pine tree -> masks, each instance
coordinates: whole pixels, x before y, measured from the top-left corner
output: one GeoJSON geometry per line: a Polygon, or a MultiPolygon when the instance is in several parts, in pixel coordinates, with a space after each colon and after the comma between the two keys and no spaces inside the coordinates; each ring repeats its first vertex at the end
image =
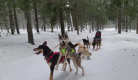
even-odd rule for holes
{"type": "Polygon", "coordinates": [[[32,4],[31,6],[32,2],[31,0],[20,0],[19,4],[20,4],[19,8],[23,11],[26,19],[27,25],[28,41],[28,43],[34,44],[34,40],[33,35],[31,21],[31,17],[30,12],[32,8],[32,4]]]}

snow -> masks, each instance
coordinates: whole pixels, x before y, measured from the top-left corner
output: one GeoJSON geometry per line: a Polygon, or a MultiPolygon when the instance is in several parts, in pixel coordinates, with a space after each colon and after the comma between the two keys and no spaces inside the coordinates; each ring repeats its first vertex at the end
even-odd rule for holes
{"type": "MultiPolygon", "coordinates": [[[[71,62],[71,66],[73,70],[72,72],[69,71],[69,67],[67,65],[66,71],[61,71],[62,64],[59,65],[59,69],[54,71],[54,74],[53,79],[56,80],[138,80],[137,73],[138,75],[138,44],[138,36],[135,31],[130,32],[126,33],[127,32],[122,32],[122,34],[118,34],[117,31],[116,32],[114,28],[109,28],[101,31],[102,33],[102,42],[103,46],[98,50],[90,48],[89,51],[92,52],[92,56],[89,57],[92,59],[88,60],[85,56],[85,58],[82,58],[82,65],[84,68],[85,74],[83,77],[81,69],[77,70],[79,71],[78,75],[75,74],[76,70],[74,66],[72,60],[71,62]]],[[[49,80],[50,72],[49,66],[46,63],[42,54],[38,55],[34,54],[33,48],[37,47],[45,41],[47,41],[47,45],[52,49],[59,43],[58,38],[58,33],[60,33],[60,30],[55,30],[55,32],[51,34],[50,30],[46,32],[41,31],[38,35],[35,30],[33,30],[35,45],[30,45],[32,44],[27,43],[27,35],[26,30],[20,30],[22,34],[16,35],[12,35],[4,36],[3,34],[1,38],[0,36],[0,80],[49,80]]],[[[68,32],[69,38],[74,44],[78,42],[82,43],[82,39],[87,37],[88,36],[90,41],[92,41],[95,34],[95,32],[89,33],[89,30],[86,30],[79,34],[78,36],[76,31],[70,32],[68,32]]],[[[59,47],[58,47],[53,51],[58,51],[59,47]]]]}

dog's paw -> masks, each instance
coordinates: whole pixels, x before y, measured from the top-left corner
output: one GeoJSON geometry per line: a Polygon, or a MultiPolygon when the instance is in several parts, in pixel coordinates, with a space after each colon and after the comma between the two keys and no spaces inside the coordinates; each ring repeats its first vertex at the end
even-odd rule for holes
{"type": "Polygon", "coordinates": [[[81,75],[84,76],[84,74],[81,75]]]}

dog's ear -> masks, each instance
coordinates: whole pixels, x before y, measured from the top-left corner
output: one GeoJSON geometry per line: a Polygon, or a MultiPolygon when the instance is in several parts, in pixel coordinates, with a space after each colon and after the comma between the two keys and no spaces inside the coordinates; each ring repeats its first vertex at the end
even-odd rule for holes
{"type": "Polygon", "coordinates": [[[47,46],[47,42],[46,41],[42,44],[45,46],[47,46]]]}

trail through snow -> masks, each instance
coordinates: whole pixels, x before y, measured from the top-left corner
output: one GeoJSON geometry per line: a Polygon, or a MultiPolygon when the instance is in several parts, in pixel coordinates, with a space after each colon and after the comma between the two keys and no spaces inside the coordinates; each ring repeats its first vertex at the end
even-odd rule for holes
{"type": "MultiPolygon", "coordinates": [[[[138,76],[137,78],[138,72],[138,35],[134,32],[136,31],[128,32],[129,33],[122,32],[122,34],[117,34],[117,32],[113,29],[105,29],[101,31],[102,33],[102,42],[103,46],[98,50],[92,49],[92,45],[89,51],[92,52],[92,56],[89,57],[92,59],[88,60],[85,56],[85,58],[82,58],[82,65],[84,68],[85,74],[83,77],[81,69],[77,70],[79,71],[78,75],[75,75],[76,70],[74,66],[72,60],[71,62],[71,66],[73,70],[71,73],[69,70],[68,64],[65,72],[61,70],[62,64],[59,65],[59,69],[54,71],[54,75],[53,79],[56,80],[138,80],[138,76]]],[[[26,43],[27,41],[27,35],[25,31],[22,31],[20,35],[14,35],[4,36],[0,37],[0,80],[49,80],[50,72],[49,66],[46,63],[42,54],[38,55],[34,54],[33,48],[37,47],[45,41],[47,41],[47,45],[52,49],[59,43],[58,39],[58,35],[59,31],[55,31],[54,33],[48,32],[41,32],[40,34],[36,34],[34,30],[34,35],[35,45],[33,45],[26,43]]],[[[95,32],[89,33],[88,34],[88,30],[87,30],[82,33],[79,34],[81,35],[76,35],[76,31],[70,32],[68,32],[69,39],[75,44],[77,42],[81,42],[82,44],[82,39],[84,38],[86,39],[88,35],[90,41],[92,41],[95,34],[95,32]]],[[[58,47],[53,51],[58,51],[59,47],[58,47]]]]}

